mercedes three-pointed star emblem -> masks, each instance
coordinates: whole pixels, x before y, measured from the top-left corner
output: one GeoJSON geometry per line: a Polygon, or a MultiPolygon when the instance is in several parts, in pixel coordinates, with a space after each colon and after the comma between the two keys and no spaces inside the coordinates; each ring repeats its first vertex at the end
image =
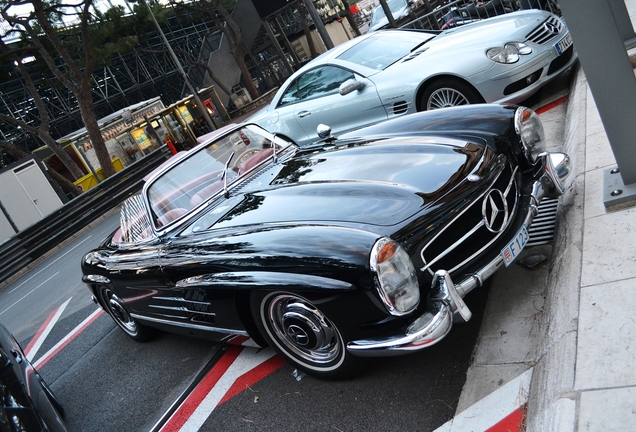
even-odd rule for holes
{"type": "Polygon", "coordinates": [[[302,346],[307,345],[309,338],[307,334],[300,326],[296,325],[290,325],[287,329],[287,334],[291,339],[295,341],[295,343],[302,346]]]}
{"type": "Polygon", "coordinates": [[[507,227],[509,220],[508,204],[502,192],[497,189],[491,189],[484,198],[482,205],[482,213],[484,222],[488,230],[494,233],[498,233],[502,231],[507,227]]]}

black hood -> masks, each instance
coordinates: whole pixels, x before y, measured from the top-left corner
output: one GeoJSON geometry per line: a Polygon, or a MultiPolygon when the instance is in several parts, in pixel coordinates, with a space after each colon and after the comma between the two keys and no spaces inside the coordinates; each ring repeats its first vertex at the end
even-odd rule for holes
{"type": "Polygon", "coordinates": [[[483,145],[453,139],[424,137],[404,138],[398,138],[351,144],[332,148],[301,152],[294,157],[272,168],[261,176],[273,179],[264,187],[257,188],[246,186],[240,195],[233,197],[221,207],[231,209],[227,212],[217,209],[216,214],[225,213],[216,226],[223,226],[276,223],[315,222],[354,223],[387,226],[396,224],[410,217],[452,190],[470,174],[478,168],[484,152],[483,145]]]}

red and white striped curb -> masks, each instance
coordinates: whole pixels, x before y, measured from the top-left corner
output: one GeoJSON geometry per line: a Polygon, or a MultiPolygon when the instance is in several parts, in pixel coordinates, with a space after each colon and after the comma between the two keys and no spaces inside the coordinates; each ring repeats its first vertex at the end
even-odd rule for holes
{"type": "Polygon", "coordinates": [[[242,346],[231,346],[221,358],[172,415],[159,431],[164,432],[175,432],[198,431],[212,413],[216,407],[245,390],[282,366],[286,362],[270,349],[260,349],[242,346]]]}
{"type": "Polygon", "coordinates": [[[525,417],[530,383],[533,371],[531,368],[495,391],[460,413],[451,420],[433,432],[520,432],[525,430],[525,417]]]}

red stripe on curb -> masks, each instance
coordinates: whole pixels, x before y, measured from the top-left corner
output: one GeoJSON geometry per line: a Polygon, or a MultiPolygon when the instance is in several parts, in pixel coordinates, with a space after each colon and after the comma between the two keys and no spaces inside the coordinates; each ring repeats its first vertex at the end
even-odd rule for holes
{"type": "Polygon", "coordinates": [[[229,389],[217,405],[220,405],[238,394],[275,371],[285,364],[285,360],[276,355],[239,377],[229,389]]]}
{"type": "Polygon", "coordinates": [[[160,430],[163,432],[175,432],[180,430],[211,390],[236,359],[243,350],[241,346],[230,346],[220,359],[194,390],[160,430]]]}
{"type": "Polygon", "coordinates": [[[245,342],[251,338],[248,336],[237,335],[228,340],[228,343],[231,345],[235,345],[240,346],[245,342]]]}
{"type": "Polygon", "coordinates": [[[56,355],[75,338],[92,323],[105,311],[99,308],[90,319],[85,320],[85,322],[78,327],[72,332],[67,335],[55,348],[55,349],[45,354],[45,356],[39,359],[35,362],[33,362],[33,366],[37,369],[39,369],[56,355]]]}
{"type": "Polygon", "coordinates": [[[570,95],[566,95],[559,98],[554,101],[543,106],[534,111],[538,114],[541,114],[546,112],[568,101],[570,95]]]}
{"type": "Polygon", "coordinates": [[[525,420],[526,416],[527,404],[524,404],[510,414],[499,422],[487,430],[486,432],[518,432],[525,431],[525,420]]]}

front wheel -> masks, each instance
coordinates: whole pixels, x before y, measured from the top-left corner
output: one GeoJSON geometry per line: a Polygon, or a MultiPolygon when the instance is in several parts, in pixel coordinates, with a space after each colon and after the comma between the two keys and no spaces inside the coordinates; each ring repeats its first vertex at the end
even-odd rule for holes
{"type": "Polygon", "coordinates": [[[118,296],[114,294],[110,288],[102,286],[99,290],[100,299],[102,304],[120,328],[131,338],[139,342],[144,342],[150,339],[153,333],[151,329],[140,324],[133,318],[125,307],[122,300],[118,296]]]}
{"type": "Polygon", "coordinates": [[[359,359],[354,358],[346,349],[346,342],[335,324],[313,304],[308,300],[296,294],[285,292],[272,292],[268,293],[256,293],[252,300],[252,310],[259,330],[271,347],[290,363],[310,374],[320,378],[333,379],[340,379],[352,376],[359,359]]]}
{"type": "Polygon", "coordinates": [[[420,105],[420,110],[429,110],[478,103],[483,103],[484,101],[480,94],[469,85],[457,79],[446,78],[437,80],[427,87],[422,95],[420,105]]]}

